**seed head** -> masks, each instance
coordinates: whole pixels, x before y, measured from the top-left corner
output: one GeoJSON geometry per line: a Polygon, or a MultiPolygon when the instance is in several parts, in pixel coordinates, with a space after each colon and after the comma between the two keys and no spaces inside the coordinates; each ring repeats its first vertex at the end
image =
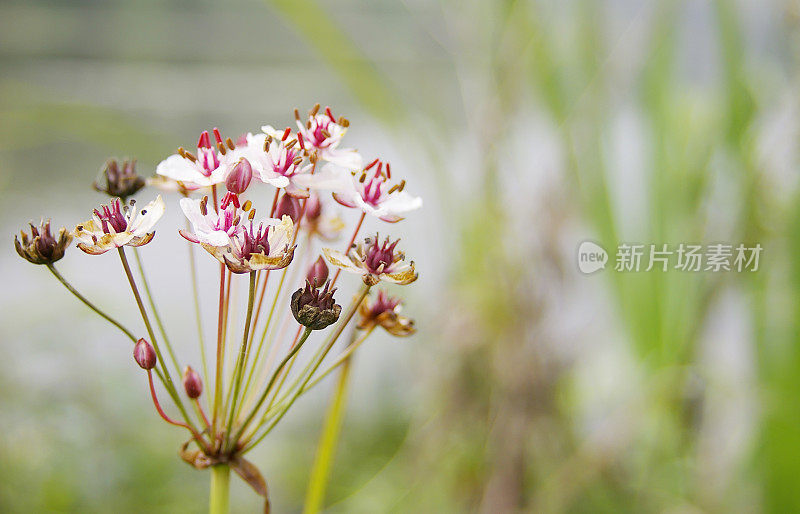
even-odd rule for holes
{"type": "Polygon", "coordinates": [[[335,288],[329,290],[330,281],[326,282],[324,289],[320,289],[312,286],[311,282],[307,281],[305,287],[298,289],[291,297],[291,310],[296,320],[301,324],[313,330],[321,330],[337,321],[341,312],[341,306],[335,303],[333,296],[335,288]]]}
{"type": "Polygon", "coordinates": [[[50,220],[42,222],[38,228],[30,223],[31,231],[30,237],[25,231],[20,231],[21,241],[15,235],[15,248],[18,254],[23,258],[34,264],[51,264],[61,259],[73,237],[62,226],[59,230],[57,239],[51,234],[50,225],[50,220]]]}
{"type": "Polygon", "coordinates": [[[103,192],[112,197],[118,197],[124,200],[133,195],[144,187],[146,183],[145,179],[137,174],[135,168],[136,160],[125,160],[120,164],[117,160],[111,159],[106,162],[99,179],[93,183],[93,188],[98,191],[103,192]]]}

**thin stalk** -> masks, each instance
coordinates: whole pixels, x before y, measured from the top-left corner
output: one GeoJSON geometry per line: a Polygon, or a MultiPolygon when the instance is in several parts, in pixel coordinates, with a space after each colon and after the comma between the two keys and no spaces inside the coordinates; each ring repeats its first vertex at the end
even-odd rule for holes
{"type": "Polygon", "coordinates": [[[222,399],[222,378],[224,359],[224,347],[222,335],[223,325],[225,289],[225,265],[220,263],[219,307],[218,310],[218,322],[217,339],[216,362],[215,387],[212,414],[212,426],[213,438],[217,438],[216,437],[220,407],[222,399]]]}
{"type": "Polygon", "coordinates": [[[53,264],[47,264],[47,267],[59,282],[70,292],[83,303],[97,314],[121,330],[132,342],[136,343],[137,339],[131,332],[119,322],[93,304],[73,287],[56,269],[53,264]]]}
{"type": "Polygon", "coordinates": [[[253,311],[255,295],[256,278],[257,276],[256,272],[251,272],[250,275],[248,300],[248,304],[244,332],[239,353],[234,371],[233,380],[232,394],[230,410],[227,426],[227,434],[231,433],[244,371],[243,371],[248,359],[248,339],[253,311]]]}
{"type": "MultiPolygon", "coordinates": [[[[363,300],[369,292],[370,286],[365,284],[362,288],[360,293],[350,305],[344,318],[340,318],[335,330],[328,339],[327,343],[324,346],[324,350],[321,356],[314,365],[307,377],[302,384],[293,395],[287,404],[276,418],[272,421],[264,432],[252,443],[248,442],[247,446],[243,448],[242,453],[248,451],[258,444],[272,429],[282,418],[304,390],[306,385],[321,364],[327,354],[338,339],[354,315],[363,300]]],[[[255,409],[252,415],[255,413],[255,409]]]]}
{"type": "Polygon", "coordinates": [[[303,514],[315,514],[320,512],[324,499],[334,455],[341,428],[342,419],[346,403],[351,365],[351,360],[346,358],[336,388],[333,401],[328,410],[318,445],[318,449],[311,472],[303,514]]]}
{"type": "Polygon", "coordinates": [[[265,400],[280,371],[286,364],[299,350],[303,345],[312,331],[310,328],[306,328],[298,344],[293,348],[291,350],[281,362],[278,367],[272,375],[268,384],[254,407],[239,429],[234,440],[235,442],[239,438],[252,420],[265,400]]]}
{"type": "MultiPolygon", "coordinates": [[[[351,238],[347,246],[344,250],[345,254],[349,251],[353,244],[357,236],[364,221],[366,214],[367,213],[363,212],[362,213],[351,238]]],[[[341,268],[337,268],[337,270],[333,278],[331,284],[331,288],[335,285],[341,272],[341,268]]]]}
{"type": "Polygon", "coordinates": [[[170,395],[185,420],[189,426],[193,426],[190,418],[184,407],[179,395],[166,366],[143,302],[134,278],[123,247],[119,247],[118,252],[127,278],[149,336],[156,353],[158,362],[161,368],[165,388],[170,395]]]}
{"type": "Polygon", "coordinates": [[[359,339],[347,347],[347,349],[324,371],[319,376],[309,383],[302,389],[301,393],[312,388],[338,367],[344,363],[345,365],[349,366],[350,357],[357,348],[364,342],[374,329],[374,326],[365,332],[359,339]]]}
{"type": "MultiPolygon", "coordinates": [[[[190,271],[194,308],[198,333],[198,339],[200,348],[201,360],[203,371],[204,384],[210,384],[205,345],[205,340],[202,319],[202,313],[200,303],[200,299],[195,253],[193,243],[188,242],[189,253],[190,271]]],[[[211,410],[212,395],[206,395],[208,400],[208,406],[211,410]]],[[[187,218],[187,227],[189,226],[189,222],[187,218]]]]}
{"type": "Polygon", "coordinates": [[[180,377],[181,369],[176,357],[157,309],[145,274],[143,265],[139,253],[138,248],[134,248],[133,252],[139,273],[142,280],[143,288],[158,329],[176,372],[180,377]]]}
{"type": "Polygon", "coordinates": [[[226,464],[218,464],[211,467],[211,479],[209,499],[209,514],[228,514],[230,511],[229,490],[230,482],[230,467],[226,464]]]}
{"type": "Polygon", "coordinates": [[[163,420],[172,425],[184,428],[190,431],[192,435],[199,445],[206,451],[208,451],[208,447],[205,441],[199,433],[193,428],[187,424],[173,420],[164,412],[157,397],[152,377],[152,370],[148,369],[147,372],[149,387],[153,403],[158,413],[163,420]]]}

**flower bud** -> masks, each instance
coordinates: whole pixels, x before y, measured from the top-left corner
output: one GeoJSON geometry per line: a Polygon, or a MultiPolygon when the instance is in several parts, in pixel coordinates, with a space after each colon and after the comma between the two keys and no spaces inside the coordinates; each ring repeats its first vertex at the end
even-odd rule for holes
{"type": "Polygon", "coordinates": [[[236,194],[243,194],[249,186],[253,176],[253,172],[250,162],[245,158],[241,158],[237,164],[233,168],[228,175],[226,179],[226,186],[229,191],[236,194]]]}
{"type": "Polygon", "coordinates": [[[322,206],[318,194],[312,193],[306,201],[305,208],[305,216],[307,220],[313,221],[319,218],[321,214],[322,210],[322,206]]]}
{"type": "Polygon", "coordinates": [[[105,164],[100,181],[95,181],[93,185],[94,189],[107,194],[112,197],[118,197],[124,200],[133,195],[145,186],[146,180],[137,174],[135,170],[136,160],[125,160],[121,164],[117,161],[112,159],[105,164]]]}
{"type": "Polygon", "coordinates": [[[313,287],[321,287],[327,279],[329,275],[329,269],[323,258],[320,256],[310,267],[306,277],[313,287]]]}
{"type": "Polygon", "coordinates": [[[307,280],[305,288],[298,289],[292,296],[291,301],[291,310],[296,320],[301,324],[313,330],[319,330],[328,326],[337,321],[341,312],[341,306],[335,303],[333,296],[335,288],[329,291],[330,281],[327,282],[324,289],[320,291],[319,288],[313,287],[307,280]]]}
{"type": "Polygon", "coordinates": [[[142,338],[140,338],[135,345],[133,353],[135,359],[137,363],[142,369],[149,370],[155,367],[157,359],[156,353],[153,347],[149,342],[142,338]]]}
{"type": "Polygon", "coordinates": [[[41,223],[39,228],[30,223],[31,231],[30,236],[23,231],[20,231],[21,241],[15,236],[15,248],[18,254],[23,258],[34,264],[51,264],[59,260],[63,257],[67,247],[72,240],[72,236],[63,227],[59,231],[57,239],[51,234],[50,225],[50,220],[41,223]]]}
{"type": "Polygon", "coordinates": [[[192,399],[195,399],[201,396],[203,389],[202,381],[198,373],[194,369],[189,366],[186,366],[183,372],[182,383],[187,396],[192,399]]]}
{"type": "Polygon", "coordinates": [[[297,223],[300,212],[300,207],[299,200],[287,194],[283,194],[276,207],[274,217],[280,220],[283,215],[287,215],[292,219],[293,223],[297,223]]]}

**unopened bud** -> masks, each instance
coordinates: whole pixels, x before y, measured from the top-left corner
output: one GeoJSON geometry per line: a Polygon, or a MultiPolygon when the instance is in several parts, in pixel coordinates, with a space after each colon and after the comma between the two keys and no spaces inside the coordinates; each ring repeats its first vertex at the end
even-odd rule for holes
{"type": "Polygon", "coordinates": [[[249,186],[253,176],[253,172],[250,162],[245,158],[241,158],[237,164],[233,168],[228,175],[226,182],[226,186],[229,191],[238,194],[244,193],[249,186]]]}
{"type": "Polygon", "coordinates": [[[187,396],[192,399],[195,399],[201,396],[203,389],[202,381],[198,373],[194,369],[189,366],[186,366],[183,372],[182,383],[187,396]]]}
{"type": "Polygon", "coordinates": [[[313,287],[321,287],[326,281],[329,275],[329,269],[323,258],[320,256],[310,267],[306,277],[313,287]]]}
{"type": "Polygon", "coordinates": [[[312,193],[306,201],[305,208],[305,215],[307,220],[313,221],[319,218],[322,211],[322,207],[321,203],[317,194],[312,193]]]}
{"type": "Polygon", "coordinates": [[[274,218],[281,219],[284,214],[290,217],[294,223],[297,223],[300,212],[300,205],[297,199],[287,194],[283,194],[276,207],[274,218]]]}
{"type": "Polygon", "coordinates": [[[157,359],[155,350],[149,342],[142,338],[140,338],[135,345],[133,355],[137,363],[142,369],[149,370],[155,367],[157,359]]]}

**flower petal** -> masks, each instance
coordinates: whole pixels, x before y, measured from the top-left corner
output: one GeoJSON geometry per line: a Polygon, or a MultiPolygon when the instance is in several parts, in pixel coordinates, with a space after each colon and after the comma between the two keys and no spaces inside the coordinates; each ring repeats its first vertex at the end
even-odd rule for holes
{"type": "Polygon", "coordinates": [[[134,217],[130,222],[127,230],[137,237],[141,237],[149,233],[158,220],[162,217],[165,211],[165,205],[161,195],[157,195],[156,199],[147,204],[140,212],[139,216],[134,215],[134,217]]]}

